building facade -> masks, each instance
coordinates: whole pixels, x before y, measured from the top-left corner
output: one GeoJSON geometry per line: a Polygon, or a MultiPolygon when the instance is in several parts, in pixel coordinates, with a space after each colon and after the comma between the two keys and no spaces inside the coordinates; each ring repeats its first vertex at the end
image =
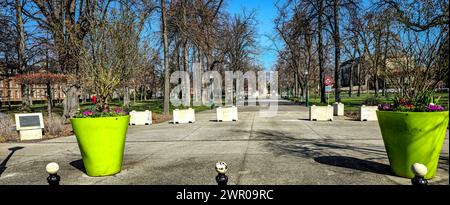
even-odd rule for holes
{"type": "MultiPolygon", "coordinates": [[[[15,82],[12,77],[5,77],[0,80],[0,98],[3,104],[4,103],[9,101],[13,103],[22,101],[22,96],[21,87],[19,83],[15,82]]],[[[47,100],[47,86],[42,84],[35,84],[30,86],[30,96],[32,101],[43,101],[47,100]]],[[[52,87],[52,98],[55,100],[60,100],[64,99],[64,94],[62,91],[62,86],[55,83],[52,87]]]]}

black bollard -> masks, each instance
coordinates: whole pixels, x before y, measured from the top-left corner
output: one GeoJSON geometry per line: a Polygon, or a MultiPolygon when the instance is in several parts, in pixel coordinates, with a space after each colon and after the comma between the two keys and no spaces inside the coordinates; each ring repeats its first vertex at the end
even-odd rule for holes
{"type": "Polygon", "coordinates": [[[428,181],[424,178],[427,173],[427,168],[425,165],[417,163],[414,163],[411,167],[411,171],[414,173],[415,177],[411,179],[411,181],[412,185],[417,186],[424,186],[428,184],[428,181]]]}
{"type": "Polygon", "coordinates": [[[415,176],[415,177],[411,179],[412,185],[417,186],[424,186],[428,184],[428,181],[424,178],[419,176],[415,176]]]}
{"type": "Polygon", "coordinates": [[[226,173],[228,168],[227,169],[227,164],[224,162],[217,162],[215,168],[218,174],[216,177],[216,182],[217,182],[219,186],[223,186],[227,185],[228,179],[228,177],[224,174],[226,173]]]}
{"type": "Polygon", "coordinates": [[[59,165],[57,163],[53,162],[48,164],[47,163],[46,170],[49,175],[47,178],[47,181],[50,186],[58,186],[60,182],[60,177],[57,173],[59,169],[59,165]]]}

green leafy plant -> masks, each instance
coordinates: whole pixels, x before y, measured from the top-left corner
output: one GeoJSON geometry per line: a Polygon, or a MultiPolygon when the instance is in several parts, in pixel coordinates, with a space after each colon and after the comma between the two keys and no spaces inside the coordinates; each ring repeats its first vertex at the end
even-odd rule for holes
{"type": "Polygon", "coordinates": [[[91,118],[110,117],[116,117],[128,115],[128,112],[123,111],[122,108],[118,107],[116,107],[113,109],[111,111],[107,105],[106,108],[102,111],[97,111],[96,107],[95,106],[91,106],[84,110],[83,111],[79,111],[74,117],[75,118],[91,118]]]}
{"type": "Polygon", "coordinates": [[[421,95],[417,95],[416,97],[410,99],[406,99],[398,95],[394,97],[393,102],[393,104],[381,104],[379,105],[379,109],[385,111],[389,111],[410,112],[437,112],[444,111],[443,107],[439,105],[436,104],[439,103],[440,97],[436,98],[434,97],[434,93],[432,92],[426,92],[421,95]]]}
{"type": "Polygon", "coordinates": [[[366,98],[363,103],[365,105],[372,106],[376,106],[383,103],[383,99],[378,97],[372,96],[367,98],[366,98]]]}

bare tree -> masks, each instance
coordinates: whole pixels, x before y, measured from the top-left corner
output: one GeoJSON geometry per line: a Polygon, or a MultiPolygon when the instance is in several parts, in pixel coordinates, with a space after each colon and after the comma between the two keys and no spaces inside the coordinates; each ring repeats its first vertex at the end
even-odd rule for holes
{"type": "Polygon", "coordinates": [[[100,18],[99,13],[94,12],[94,18],[90,32],[87,36],[82,60],[83,69],[80,70],[85,80],[89,81],[97,95],[97,110],[102,111],[107,110],[111,94],[125,81],[129,80],[132,72],[140,65],[139,63],[141,56],[139,48],[140,38],[146,13],[136,13],[129,8],[126,4],[122,4],[112,10],[107,18],[100,18]]]}
{"type": "Polygon", "coordinates": [[[228,42],[225,42],[225,46],[230,46],[229,53],[230,66],[233,71],[239,70],[240,71],[245,71],[245,67],[246,63],[253,61],[253,56],[257,54],[256,36],[256,25],[255,12],[253,11],[248,14],[247,15],[244,10],[242,17],[241,15],[236,15],[229,23],[228,33],[229,37],[228,42]]]}
{"type": "Polygon", "coordinates": [[[168,43],[168,37],[166,13],[166,5],[165,0],[161,0],[161,22],[162,36],[162,40],[164,48],[164,111],[163,111],[165,116],[169,115],[169,95],[170,89],[169,74],[169,70],[168,43]]]}
{"type": "Polygon", "coordinates": [[[68,118],[72,117],[78,110],[79,106],[80,85],[79,78],[80,63],[81,53],[85,36],[88,34],[91,27],[90,23],[93,21],[94,12],[96,11],[100,14],[101,18],[106,18],[112,0],[103,1],[85,0],[78,0],[64,1],[60,0],[54,1],[32,0],[33,4],[30,4],[24,12],[27,16],[35,21],[40,27],[48,30],[52,34],[58,55],[59,64],[63,73],[73,76],[64,88],[65,97],[63,102],[64,106],[63,117],[68,118]]]}
{"type": "MultiPolygon", "coordinates": [[[[15,0],[16,19],[17,37],[17,45],[18,63],[19,73],[24,74],[26,71],[25,48],[25,39],[24,24],[22,16],[22,9],[23,5],[21,1],[19,0],[15,0]]],[[[30,105],[30,91],[29,84],[23,83],[25,84],[21,84],[22,104],[22,109],[26,111],[30,111],[31,110],[30,105]]]]}

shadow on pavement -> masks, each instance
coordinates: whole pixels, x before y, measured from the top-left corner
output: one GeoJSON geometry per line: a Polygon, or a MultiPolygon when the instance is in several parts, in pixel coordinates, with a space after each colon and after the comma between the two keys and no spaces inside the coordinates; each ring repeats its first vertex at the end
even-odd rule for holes
{"type": "MultiPolygon", "coordinates": [[[[257,140],[266,140],[265,146],[276,155],[287,155],[310,158],[333,155],[334,151],[351,151],[360,154],[360,155],[369,157],[373,159],[379,159],[387,157],[384,146],[376,146],[369,144],[353,144],[348,142],[348,141],[336,139],[303,139],[293,136],[292,134],[278,131],[268,130],[255,131],[252,139],[257,140]]],[[[364,138],[359,139],[364,141],[364,138]]]]}
{"type": "Polygon", "coordinates": [[[324,156],[320,157],[317,157],[313,160],[319,163],[328,165],[333,166],[340,167],[369,172],[386,175],[389,175],[394,176],[394,174],[392,173],[389,165],[384,164],[376,162],[365,160],[360,159],[352,157],[340,156],[324,156]]]}
{"type": "Polygon", "coordinates": [[[8,155],[0,164],[0,178],[2,174],[6,169],[7,168],[6,165],[7,163],[15,152],[18,150],[22,149],[25,147],[17,146],[15,147],[14,147],[7,149],[11,151],[8,155]]]}
{"type": "Polygon", "coordinates": [[[82,159],[78,159],[80,160],[77,160],[70,162],[70,165],[86,174],[87,174],[83,163],[82,159]]]}
{"type": "Polygon", "coordinates": [[[438,168],[441,169],[446,170],[448,173],[449,169],[449,156],[447,155],[448,156],[443,156],[443,154],[441,154],[439,158],[438,168]]]}
{"type": "Polygon", "coordinates": [[[298,118],[299,121],[312,121],[308,118],[298,118]]]}

